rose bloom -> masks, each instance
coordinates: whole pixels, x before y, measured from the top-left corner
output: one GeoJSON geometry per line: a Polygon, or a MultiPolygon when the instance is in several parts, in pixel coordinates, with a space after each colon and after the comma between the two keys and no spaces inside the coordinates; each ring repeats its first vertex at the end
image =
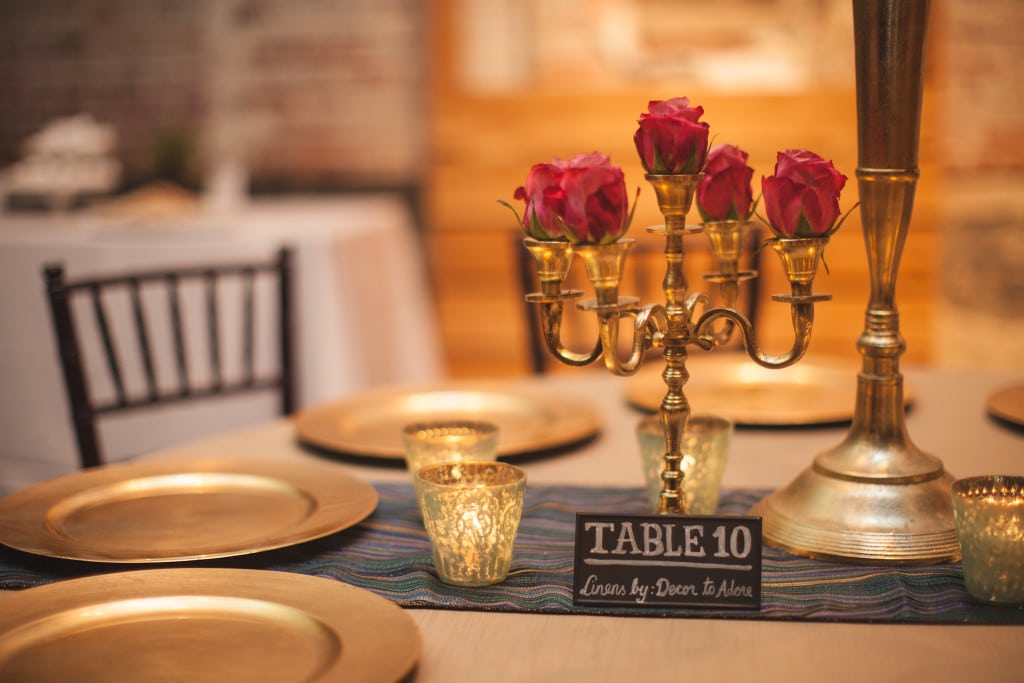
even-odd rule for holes
{"type": "Polygon", "coordinates": [[[555,159],[549,164],[538,164],[532,168],[525,185],[515,191],[515,198],[527,200],[526,210],[523,219],[523,227],[529,235],[538,239],[556,239],[565,238],[575,243],[596,244],[613,242],[624,234],[628,226],[630,215],[624,175],[620,168],[611,164],[608,156],[595,152],[575,156],[567,160],[555,159]]]}
{"type": "Polygon", "coordinates": [[[612,164],[606,155],[595,153],[578,155],[567,161],[554,160],[553,164],[564,167],[560,184],[566,195],[565,209],[562,217],[564,229],[572,242],[596,244],[614,241],[627,231],[630,216],[626,186],[622,170],[612,164]]]}
{"type": "Polygon", "coordinates": [[[634,136],[635,145],[645,170],[650,174],[699,174],[707,158],[709,125],[698,120],[703,114],[703,107],[691,106],[687,97],[681,97],[663,101],[655,100],[648,102],[648,113],[643,113],[638,122],[639,126],[634,136]]]}
{"type": "Polygon", "coordinates": [[[517,188],[514,193],[515,199],[525,200],[526,205],[522,219],[523,228],[530,237],[540,240],[550,240],[565,239],[562,230],[560,217],[564,213],[565,203],[565,193],[559,184],[563,170],[551,164],[541,163],[533,166],[528,175],[524,186],[517,188]]]}
{"type": "Polygon", "coordinates": [[[832,163],[807,150],[790,150],[778,153],[774,175],[762,178],[762,191],[765,209],[772,230],[781,237],[808,237],[828,235],[836,229],[835,223],[840,214],[839,197],[847,179],[832,163]]]}
{"type": "Polygon", "coordinates": [[[751,215],[752,195],[751,182],[753,175],[753,169],[747,165],[748,154],[734,145],[718,145],[710,150],[704,169],[704,176],[697,186],[696,193],[698,209],[704,221],[745,220],[751,215]]]}

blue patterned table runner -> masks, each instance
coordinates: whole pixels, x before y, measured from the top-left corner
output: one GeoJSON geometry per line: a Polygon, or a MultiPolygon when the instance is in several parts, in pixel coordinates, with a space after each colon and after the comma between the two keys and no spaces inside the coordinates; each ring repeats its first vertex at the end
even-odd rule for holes
{"type": "MultiPolygon", "coordinates": [[[[509,578],[500,585],[477,588],[453,587],[437,580],[429,547],[410,484],[377,484],[380,500],[377,510],[360,525],[331,536],[281,550],[174,566],[221,566],[286,571],[327,577],[365,588],[408,608],[438,608],[556,614],[597,614],[627,616],[877,622],[993,624],[1024,624],[1024,609],[989,606],[974,602],[965,591],[959,563],[897,567],[830,563],[791,555],[766,546],[763,553],[762,606],[760,611],[675,608],[575,606],[572,601],[574,523],[576,512],[644,513],[643,493],[639,488],[530,485],[509,578]]],[[[73,577],[112,571],[130,571],[140,565],[101,565],[39,557],[0,547],[0,589],[21,589],[73,577]]],[[[719,514],[743,514],[768,491],[725,490],[722,497],[719,514]]]]}

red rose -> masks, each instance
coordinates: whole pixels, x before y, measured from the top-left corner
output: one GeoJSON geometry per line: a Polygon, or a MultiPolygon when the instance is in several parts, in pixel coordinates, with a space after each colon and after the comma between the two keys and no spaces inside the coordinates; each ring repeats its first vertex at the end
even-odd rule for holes
{"type": "Polygon", "coordinates": [[[691,107],[688,98],[683,97],[660,101],[649,101],[648,112],[641,115],[638,128],[634,136],[634,141],[642,163],[649,174],[694,174],[700,172],[707,158],[709,125],[698,120],[703,114],[703,108],[699,106],[691,107]]]}
{"type": "Polygon", "coordinates": [[[734,145],[718,145],[710,150],[704,169],[704,176],[697,186],[696,193],[698,209],[704,221],[745,220],[750,216],[752,200],[751,182],[754,170],[747,165],[748,154],[734,145]]]}
{"type": "Polygon", "coordinates": [[[555,159],[549,164],[537,164],[531,170],[525,185],[515,191],[515,198],[526,200],[526,207],[522,223],[528,235],[540,240],[567,239],[575,243],[597,244],[611,242],[622,236],[628,227],[630,216],[624,176],[620,168],[611,164],[607,156],[596,153],[581,154],[567,160],[555,159]]]}
{"type": "Polygon", "coordinates": [[[562,215],[563,227],[570,240],[577,243],[594,244],[611,242],[622,236],[627,229],[630,216],[627,192],[623,173],[620,168],[611,164],[608,157],[596,152],[578,155],[566,161],[557,159],[552,164],[563,168],[560,184],[566,195],[565,211],[562,215]]]}
{"type": "Polygon", "coordinates": [[[839,227],[835,224],[840,214],[839,197],[847,179],[828,161],[811,152],[804,150],[791,150],[778,153],[774,176],[762,177],[762,191],[765,208],[771,228],[777,235],[785,237],[808,237],[828,235],[839,227]]]}
{"type": "Polygon", "coordinates": [[[539,240],[551,240],[564,239],[560,220],[565,208],[565,191],[558,185],[563,171],[551,164],[534,164],[529,173],[524,187],[515,189],[514,198],[527,201],[522,220],[523,228],[529,236],[539,240]]]}

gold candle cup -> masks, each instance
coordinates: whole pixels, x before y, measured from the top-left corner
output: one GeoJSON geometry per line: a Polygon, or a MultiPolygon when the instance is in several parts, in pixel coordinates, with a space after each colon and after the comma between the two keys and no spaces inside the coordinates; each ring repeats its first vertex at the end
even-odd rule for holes
{"type": "Polygon", "coordinates": [[[964,582],[968,592],[977,600],[988,603],[1008,605],[1024,605],[1024,477],[991,475],[967,478],[956,481],[952,487],[952,502],[956,529],[961,548],[964,582]]]}
{"type": "MultiPolygon", "coordinates": [[[[724,417],[709,415],[699,415],[689,418],[683,437],[680,450],[683,455],[680,467],[684,475],[682,483],[686,514],[711,515],[717,512],[721,483],[727,461],[733,430],[733,423],[724,417]]],[[[661,477],[666,446],[662,423],[660,415],[652,415],[641,419],[636,428],[636,432],[646,484],[646,495],[652,511],[657,507],[663,483],[661,477]]]]}
{"type": "Polygon", "coordinates": [[[403,430],[403,440],[404,454],[409,472],[414,476],[422,467],[448,462],[479,461],[496,461],[499,435],[499,428],[494,424],[488,422],[463,420],[414,423],[406,426],[403,430]]]}
{"type": "Polygon", "coordinates": [[[462,462],[427,466],[417,472],[415,486],[425,527],[431,542],[434,562],[439,578],[446,583],[467,586],[480,586],[498,583],[506,579],[511,568],[513,544],[520,523],[526,484],[526,473],[520,468],[506,463],[492,462],[462,462]]]}

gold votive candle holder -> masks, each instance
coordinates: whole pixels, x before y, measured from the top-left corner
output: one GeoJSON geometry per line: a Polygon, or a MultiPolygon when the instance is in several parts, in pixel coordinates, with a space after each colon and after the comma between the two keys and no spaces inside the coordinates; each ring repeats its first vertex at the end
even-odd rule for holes
{"type": "Polygon", "coordinates": [[[403,430],[403,440],[404,454],[409,472],[414,476],[421,469],[426,466],[448,462],[477,461],[496,461],[499,435],[499,427],[493,423],[482,421],[460,420],[462,421],[440,421],[415,423],[405,426],[403,430]]]}
{"type": "Polygon", "coordinates": [[[991,475],[966,478],[956,481],[952,488],[952,500],[956,527],[961,549],[964,582],[967,590],[975,599],[988,603],[1011,605],[1024,605],[1024,477],[991,475]]]}
{"type": "MultiPolygon", "coordinates": [[[[683,456],[680,467],[684,475],[682,483],[686,514],[711,515],[716,513],[719,503],[721,484],[728,457],[734,427],[732,422],[724,417],[712,415],[696,415],[689,418],[680,449],[683,456]]],[[[656,510],[663,484],[661,474],[663,470],[666,444],[660,415],[652,415],[642,419],[635,428],[646,485],[646,494],[650,508],[656,510]]]]}
{"type": "Polygon", "coordinates": [[[415,486],[425,527],[431,542],[435,567],[441,580],[448,583],[466,586],[480,586],[494,584],[506,579],[511,568],[513,545],[521,519],[526,483],[526,473],[518,466],[497,462],[454,462],[424,467],[416,473],[415,486]]]}

